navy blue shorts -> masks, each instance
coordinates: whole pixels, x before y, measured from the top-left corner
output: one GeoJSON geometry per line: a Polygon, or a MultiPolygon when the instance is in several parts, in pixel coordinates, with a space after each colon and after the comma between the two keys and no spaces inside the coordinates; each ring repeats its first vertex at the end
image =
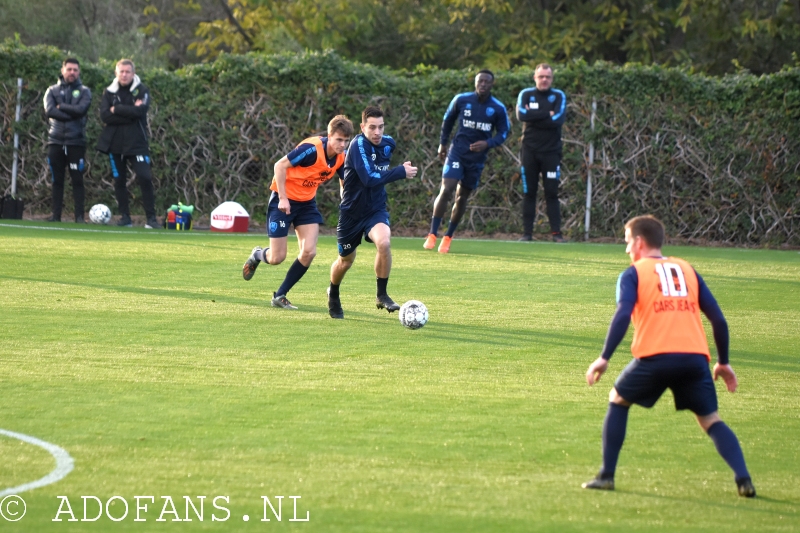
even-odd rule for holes
{"type": "Polygon", "coordinates": [[[627,401],[648,408],[653,406],[668,387],[673,393],[676,410],[688,409],[700,416],[706,416],[718,410],[717,397],[707,358],[701,354],[685,354],[662,354],[633,360],[618,377],[614,385],[618,394],[627,401]]]}
{"type": "Polygon", "coordinates": [[[290,214],[287,215],[278,209],[279,197],[277,193],[273,191],[270,197],[267,213],[268,224],[267,225],[267,233],[269,237],[274,238],[287,237],[289,230],[289,225],[293,224],[296,229],[299,226],[313,224],[322,224],[324,220],[317,207],[316,200],[314,199],[304,202],[289,200],[290,206],[290,214]]]}
{"type": "Polygon", "coordinates": [[[443,178],[459,180],[463,186],[473,190],[479,186],[481,174],[485,165],[483,162],[479,163],[464,161],[464,158],[451,150],[448,154],[444,164],[442,175],[443,178]]]}
{"type": "Polygon", "coordinates": [[[390,227],[389,213],[385,210],[381,210],[363,218],[352,218],[340,212],[337,228],[337,239],[339,255],[343,257],[352,254],[360,244],[362,235],[367,242],[372,242],[368,235],[372,228],[379,223],[383,223],[390,227]]]}

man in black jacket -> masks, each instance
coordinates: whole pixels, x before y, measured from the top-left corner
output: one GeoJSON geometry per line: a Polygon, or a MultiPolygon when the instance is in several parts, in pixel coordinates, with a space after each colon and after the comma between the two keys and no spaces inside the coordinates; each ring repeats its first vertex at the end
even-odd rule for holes
{"type": "Polygon", "coordinates": [[[48,88],[44,97],[44,108],[49,121],[49,129],[47,145],[47,161],[51,171],[52,183],[52,214],[48,221],[59,222],[62,214],[65,172],[68,167],[72,183],[74,206],[74,220],[78,223],[84,223],[84,211],[85,193],[83,174],[86,166],[85,161],[86,142],[85,129],[87,114],[92,98],[91,91],[82,85],[80,78],[80,67],[77,59],[67,57],[62,64],[59,82],[48,88]]]}
{"type": "Polygon", "coordinates": [[[534,73],[535,87],[523,89],[519,94],[516,109],[518,118],[523,124],[523,136],[521,154],[521,179],[524,193],[523,204],[523,235],[520,241],[531,241],[536,213],[536,200],[540,173],[541,174],[553,242],[565,242],[560,226],[561,220],[558,190],[561,173],[562,143],[561,132],[566,114],[567,101],[564,92],[551,87],[553,80],[553,69],[544,62],[536,67],[534,73]]]}
{"type": "Polygon", "coordinates": [[[159,227],[156,217],[153,183],[147,131],[147,114],[150,104],[150,95],[148,89],[135,73],[135,66],[131,60],[123,59],[116,64],[116,79],[104,92],[100,107],[101,117],[104,127],[97,145],[98,151],[109,155],[112,172],[114,178],[115,192],[121,217],[116,225],[131,227],[127,181],[129,163],[136,176],[141,190],[144,209],[147,217],[145,228],[152,229],[159,227]]]}

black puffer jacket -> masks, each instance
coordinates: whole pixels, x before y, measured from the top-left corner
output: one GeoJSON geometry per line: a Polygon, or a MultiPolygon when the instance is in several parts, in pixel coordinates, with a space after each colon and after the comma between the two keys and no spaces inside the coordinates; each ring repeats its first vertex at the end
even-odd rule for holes
{"type": "Polygon", "coordinates": [[[80,78],[70,84],[66,83],[61,75],[59,76],[60,82],[47,89],[43,98],[45,111],[49,121],[49,135],[47,144],[53,144],[75,146],[86,146],[85,128],[88,110],[90,106],[92,97],[90,90],[82,85],[80,78]]]}
{"type": "Polygon", "coordinates": [[[105,91],[100,104],[100,113],[104,126],[97,145],[97,151],[108,154],[135,155],[149,155],[149,147],[147,131],[147,114],[150,104],[150,97],[148,88],[140,81],[139,77],[135,75],[132,83],[127,86],[121,86],[116,79],[105,91]],[[142,104],[138,106],[134,105],[137,100],[141,100],[142,104]],[[113,106],[114,112],[110,112],[113,106]]]}

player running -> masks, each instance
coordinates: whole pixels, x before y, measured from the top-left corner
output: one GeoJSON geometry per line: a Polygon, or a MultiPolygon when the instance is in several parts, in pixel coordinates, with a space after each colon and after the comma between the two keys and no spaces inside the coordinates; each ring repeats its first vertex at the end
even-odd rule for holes
{"type": "Polygon", "coordinates": [[[453,206],[447,231],[438,249],[439,253],[448,253],[452,238],[465,212],[469,195],[478,187],[489,149],[499,146],[506,140],[510,127],[505,105],[490,94],[495,80],[490,70],[482,70],[475,76],[475,91],[456,95],[447,109],[442,124],[438,154],[444,162],[440,192],[435,200],[430,231],[423,245],[424,249],[433,249],[436,243],[438,231],[448,205],[455,193],[456,198],[453,206]],[[450,134],[457,121],[459,127],[448,152],[447,145],[450,134]],[[492,136],[493,129],[497,134],[492,136]]]}
{"type": "Polygon", "coordinates": [[[597,382],[608,367],[608,361],[623,338],[632,318],[635,330],[631,348],[634,358],[619,376],[609,395],[609,405],[603,428],[603,465],[596,478],[582,485],[586,489],[613,490],[616,465],[625,437],[629,407],[635,403],[647,408],[652,407],[667,388],[672,390],[677,410],[689,409],[694,413],[700,426],[714,442],[718,452],[734,472],[739,496],[755,498],[756,492],[747,469],[740,445],[735,434],[719,417],[716,392],[708,364],[711,358],[700,315],[701,310],[711,322],[719,359],[713,370],[713,380],[722,377],[729,392],[734,392],[738,384],[736,376],[728,362],[729,336],[727,323],[714,297],[700,276],[686,261],[675,257],[664,257],[661,252],[665,229],[659,220],[651,216],[632,218],[625,226],[626,251],[634,264],[620,275],[617,285],[617,309],[610,326],[601,356],[590,365],[586,373],[586,380],[590,386],[597,382]]]}
{"type": "Polygon", "coordinates": [[[290,223],[294,228],[298,239],[299,255],[289,269],[281,286],[273,293],[272,306],[287,309],[297,309],[287,298],[288,292],[305,274],[314,258],[319,234],[319,226],[323,219],[317,207],[315,197],[319,185],[330,179],[337,173],[342,177],[346,148],[354,130],[352,123],[345,115],[338,115],[329,122],[326,137],[313,137],[305,139],[295,149],[275,163],[267,214],[267,232],[270,239],[269,247],[264,249],[256,246],[242,268],[243,278],[248,281],[252,278],[260,262],[277,265],[284,261],[287,254],[287,237],[290,223]]]}
{"type": "Polygon", "coordinates": [[[361,133],[351,142],[344,165],[344,178],[340,180],[342,200],[339,209],[339,219],[337,229],[338,257],[331,267],[330,285],[328,289],[328,305],[330,317],[337,319],[344,319],[339,292],[340,285],[346,273],[352,266],[356,256],[356,249],[361,243],[362,236],[376,245],[375,271],[377,279],[376,305],[378,309],[384,308],[391,313],[401,308],[387,295],[387,287],[392,261],[390,242],[390,222],[386,204],[387,196],[384,185],[398,180],[415,178],[418,169],[408,161],[394,168],[389,168],[392,154],[396,145],[394,139],[384,134],[385,125],[382,110],[375,106],[369,106],[362,112],[361,133]]]}

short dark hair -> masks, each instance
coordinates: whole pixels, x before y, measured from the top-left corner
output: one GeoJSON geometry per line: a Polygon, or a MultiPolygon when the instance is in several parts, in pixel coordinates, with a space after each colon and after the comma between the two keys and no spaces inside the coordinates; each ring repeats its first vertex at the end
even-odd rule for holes
{"type": "Polygon", "coordinates": [[[362,124],[366,123],[368,118],[380,118],[384,116],[383,110],[377,106],[367,106],[362,113],[362,124]]]}
{"type": "Polygon", "coordinates": [[[69,57],[62,62],[62,67],[66,66],[68,64],[75,64],[79,66],[80,68],[80,64],[77,58],[69,57]]]}
{"type": "Polygon", "coordinates": [[[338,132],[347,137],[352,137],[354,130],[352,122],[344,115],[337,115],[329,122],[327,130],[328,136],[338,132]]]}
{"type": "Polygon", "coordinates": [[[494,82],[495,77],[492,71],[491,71],[487,69],[482,69],[475,75],[477,76],[481,74],[486,74],[490,76],[494,82]]]}
{"type": "Polygon", "coordinates": [[[658,219],[652,215],[643,215],[631,219],[625,224],[625,228],[630,230],[631,237],[635,237],[640,236],[649,247],[655,249],[661,249],[665,240],[665,231],[663,223],[658,219]]]}

